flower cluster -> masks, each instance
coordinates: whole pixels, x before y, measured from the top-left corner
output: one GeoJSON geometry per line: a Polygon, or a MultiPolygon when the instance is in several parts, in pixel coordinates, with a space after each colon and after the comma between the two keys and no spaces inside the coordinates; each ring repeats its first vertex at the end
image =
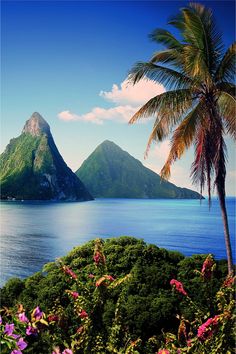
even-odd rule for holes
{"type": "Polygon", "coordinates": [[[101,264],[105,264],[105,258],[103,254],[98,251],[97,250],[93,257],[93,259],[96,265],[99,265],[101,262],[101,264]]]}
{"type": "Polygon", "coordinates": [[[231,288],[234,284],[235,280],[235,276],[229,275],[225,280],[223,284],[223,287],[227,288],[231,288]]]}
{"type": "Polygon", "coordinates": [[[63,265],[65,266],[62,266],[62,269],[64,273],[68,275],[73,279],[77,279],[77,275],[67,266],[63,265]]]}
{"type": "Polygon", "coordinates": [[[101,240],[100,239],[96,239],[95,243],[94,254],[93,259],[96,265],[97,266],[101,265],[105,265],[106,262],[105,257],[103,253],[101,240]]]}
{"type": "Polygon", "coordinates": [[[75,291],[67,290],[67,292],[72,298],[76,300],[79,296],[79,293],[75,291]]]}
{"type": "Polygon", "coordinates": [[[87,318],[88,316],[87,312],[83,309],[79,314],[79,317],[83,319],[83,318],[87,318]]]}
{"type": "Polygon", "coordinates": [[[197,336],[199,340],[204,341],[210,338],[213,334],[213,333],[216,329],[218,324],[219,316],[217,315],[212,318],[210,318],[198,328],[197,336]]]}
{"type": "Polygon", "coordinates": [[[213,271],[213,270],[215,263],[211,254],[209,254],[205,260],[202,267],[201,272],[202,275],[205,280],[207,280],[211,279],[213,271]]]}
{"type": "MultiPolygon", "coordinates": [[[[31,322],[26,315],[22,305],[19,305],[18,311],[16,315],[16,319],[19,323],[5,323],[1,329],[3,333],[2,340],[2,345],[6,344],[8,348],[12,348],[11,354],[22,354],[22,351],[28,347],[28,343],[25,340],[24,336],[28,337],[30,336],[34,336],[38,334],[38,329],[37,325],[39,322],[44,325],[47,325],[47,322],[43,318],[45,315],[38,306],[34,309],[31,315],[31,322]]],[[[2,318],[0,318],[0,325],[2,325],[2,318]]]]}
{"type": "Polygon", "coordinates": [[[174,286],[175,289],[180,293],[185,296],[188,296],[187,292],[185,291],[182,283],[174,279],[173,278],[170,282],[171,287],[172,286],[174,286]]]}
{"type": "Polygon", "coordinates": [[[4,334],[9,337],[13,338],[15,341],[15,347],[17,348],[12,350],[14,351],[11,351],[11,354],[21,354],[22,352],[28,345],[21,336],[21,335],[14,333],[15,329],[15,327],[14,323],[8,324],[7,322],[5,325],[4,334]]]}

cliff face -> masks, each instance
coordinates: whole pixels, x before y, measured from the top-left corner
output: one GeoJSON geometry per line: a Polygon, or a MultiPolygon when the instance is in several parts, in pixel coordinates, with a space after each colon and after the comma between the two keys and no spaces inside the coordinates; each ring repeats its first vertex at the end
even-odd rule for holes
{"type": "Polygon", "coordinates": [[[4,152],[0,157],[0,171],[1,193],[1,199],[7,199],[12,198],[19,199],[42,200],[54,200],[79,201],[92,200],[93,198],[84,185],[65,163],[56,146],[49,127],[48,123],[42,118],[40,114],[35,112],[26,123],[20,136],[11,140],[4,152]]]}
{"type": "Polygon", "coordinates": [[[108,141],[101,143],[76,172],[77,175],[91,192],[95,197],[114,198],[168,198],[191,199],[197,199],[201,198],[200,194],[192,190],[185,188],[180,188],[173,184],[166,181],[161,181],[160,176],[149,169],[143,166],[141,162],[133,157],[128,153],[112,142],[108,141]]]}

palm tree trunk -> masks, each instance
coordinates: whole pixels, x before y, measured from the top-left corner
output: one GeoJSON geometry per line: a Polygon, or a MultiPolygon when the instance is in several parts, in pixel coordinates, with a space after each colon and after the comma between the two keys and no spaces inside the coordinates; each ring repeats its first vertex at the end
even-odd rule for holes
{"type": "Polygon", "coordinates": [[[233,265],[232,250],[230,241],[230,237],[229,230],[227,212],[226,207],[224,190],[217,184],[216,186],[219,199],[222,216],[224,229],[225,242],[226,248],[227,257],[228,267],[228,274],[231,275],[233,274],[233,265]]]}

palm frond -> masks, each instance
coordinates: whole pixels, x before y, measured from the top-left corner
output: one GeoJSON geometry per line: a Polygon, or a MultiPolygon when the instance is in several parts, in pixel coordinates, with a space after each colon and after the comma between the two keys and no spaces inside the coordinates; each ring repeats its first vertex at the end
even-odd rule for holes
{"type": "Polygon", "coordinates": [[[141,79],[146,78],[158,82],[162,84],[166,87],[170,89],[188,88],[193,82],[190,78],[179,72],[170,68],[165,67],[148,62],[137,62],[134,66],[129,73],[128,78],[129,82],[135,84],[141,80],[141,79]]]}
{"type": "Polygon", "coordinates": [[[198,70],[206,77],[208,74],[208,81],[212,73],[215,72],[216,68],[221,56],[223,46],[222,43],[221,34],[217,31],[214,19],[210,10],[206,8],[202,5],[193,3],[188,7],[182,8],[182,13],[170,21],[171,24],[180,29],[183,37],[183,42],[192,48],[193,51],[197,52],[198,60],[198,65],[202,66],[202,70],[198,70]]]}
{"type": "Polygon", "coordinates": [[[223,47],[224,49],[222,38],[222,34],[218,31],[214,17],[211,9],[207,8],[203,5],[198,3],[190,3],[190,7],[195,13],[199,18],[202,26],[204,49],[208,55],[207,62],[208,60],[208,66],[211,73],[212,74],[216,68],[216,67],[219,62],[220,58],[222,55],[223,47]]]}
{"type": "Polygon", "coordinates": [[[235,98],[236,96],[236,88],[235,84],[234,84],[230,82],[218,82],[216,85],[217,90],[220,92],[222,91],[227,93],[233,97],[235,98]]]}
{"type": "Polygon", "coordinates": [[[220,63],[215,74],[215,80],[216,82],[229,81],[233,81],[235,77],[236,59],[236,42],[234,42],[228,49],[225,53],[225,54],[220,63]]]}
{"type": "Polygon", "coordinates": [[[171,148],[166,162],[164,166],[161,171],[161,177],[164,179],[170,179],[170,169],[172,164],[183,155],[183,154],[192,144],[199,124],[201,120],[202,110],[202,104],[198,103],[187,115],[175,131],[172,138],[171,143],[171,148]]]}
{"type": "Polygon", "coordinates": [[[208,190],[209,206],[211,202],[211,182],[213,171],[212,149],[210,141],[210,135],[208,131],[204,129],[199,129],[196,137],[195,146],[195,158],[192,164],[191,169],[191,173],[190,175],[194,184],[200,185],[200,193],[202,194],[205,184],[207,184],[208,190]]]}
{"type": "Polygon", "coordinates": [[[220,116],[224,119],[224,122],[226,133],[230,134],[232,138],[236,140],[236,98],[228,93],[229,92],[223,92],[223,90],[218,98],[217,103],[217,104],[220,116]]]}
{"type": "Polygon", "coordinates": [[[173,49],[169,49],[165,50],[159,51],[153,54],[150,61],[152,63],[157,63],[168,64],[176,66],[178,68],[182,68],[182,57],[180,53],[177,50],[173,49]]]}
{"type": "Polygon", "coordinates": [[[168,118],[168,125],[176,124],[178,117],[184,114],[185,111],[191,107],[194,97],[194,91],[189,89],[178,89],[180,90],[168,91],[163,93],[152,98],[136,112],[134,116],[130,119],[129,124],[134,124],[138,119],[145,118],[155,116],[157,117],[155,124],[158,124],[159,118],[164,117],[168,118]]]}
{"type": "Polygon", "coordinates": [[[168,49],[174,49],[180,51],[182,48],[182,44],[173,34],[166,30],[162,29],[155,29],[149,36],[149,38],[153,41],[157,42],[157,43],[165,45],[168,49]]]}
{"type": "Polygon", "coordinates": [[[202,82],[207,82],[212,80],[209,80],[209,73],[204,59],[203,52],[196,48],[189,45],[186,45],[183,49],[183,53],[184,69],[185,71],[190,77],[195,78],[195,81],[202,82]]]}
{"type": "Polygon", "coordinates": [[[180,9],[180,13],[173,15],[169,17],[168,24],[172,25],[174,27],[180,31],[180,34],[181,36],[185,29],[185,26],[183,14],[183,9],[184,8],[180,9]]]}

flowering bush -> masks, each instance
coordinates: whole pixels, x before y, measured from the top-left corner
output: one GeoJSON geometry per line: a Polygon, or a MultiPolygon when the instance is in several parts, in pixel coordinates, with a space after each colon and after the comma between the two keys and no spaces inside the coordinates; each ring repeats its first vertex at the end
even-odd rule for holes
{"type": "MultiPolygon", "coordinates": [[[[112,246],[111,251],[104,254],[104,242],[97,239],[90,253],[84,248],[76,259],[73,255],[56,262],[46,267],[53,270],[55,277],[55,285],[60,284],[60,297],[52,296],[59,290],[51,283],[52,291],[46,293],[54,299],[47,302],[49,296],[44,296],[43,302],[39,300],[30,311],[30,304],[5,307],[1,310],[2,317],[0,326],[1,336],[1,353],[18,354],[34,353],[45,354],[84,354],[101,353],[137,354],[206,353],[226,353],[233,345],[232,329],[234,321],[233,310],[234,306],[233,295],[234,277],[229,277],[224,280],[219,290],[215,290],[219,280],[214,274],[216,270],[215,262],[210,254],[205,260],[201,257],[185,259],[174,252],[168,259],[168,253],[153,247],[142,248],[138,240],[134,247],[133,239],[128,239],[130,243],[129,247],[122,247],[127,256],[125,262],[121,248],[112,246]],[[198,264],[198,271],[191,274],[193,281],[185,280],[191,273],[186,266],[193,260],[194,265],[198,264]],[[150,293],[157,283],[162,285],[154,295],[150,293]],[[173,260],[181,265],[178,272],[172,264],[173,260]],[[154,326],[159,320],[160,330],[154,326]],[[175,314],[182,309],[185,311],[180,315],[175,314]],[[169,312],[174,320],[168,319],[169,312]],[[162,327],[165,331],[164,337],[161,331],[162,327]],[[85,260],[87,256],[88,262],[86,266],[85,260]],[[129,321],[133,316],[134,322],[129,321]],[[198,291],[202,295],[198,298],[198,291]],[[209,305],[202,308],[202,304],[209,305]]],[[[36,293],[45,288],[44,278],[39,275],[35,275],[39,287],[30,278],[26,280],[30,285],[24,293],[32,298],[36,293]]]]}
{"type": "MultiPolygon", "coordinates": [[[[191,321],[190,321],[182,316],[176,316],[180,321],[177,335],[170,333],[166,333],[165,344],[165,349],[161,349],[158,353],[175,353],[179,354],[184,353],[193,353],[210,354],[224,353],[231,354],[234,350],[234,328],[236,316],[235,313],[234,288],[235,278],[231,275],[226,278],[216,295],[214,301],[218,310],[218,314],[205,313],[198,308],[198,304],[194,303],[183,288],[183,284],[173,278],[170,283],[176,291],[184,295],[186,300],[195,313],[195,318],[191,321]]],[[[212,255],[208,255],[203,264],[202,269],[199,273],[203,282],[214,281],[213,276],[215,265],[212,255]]]]}

